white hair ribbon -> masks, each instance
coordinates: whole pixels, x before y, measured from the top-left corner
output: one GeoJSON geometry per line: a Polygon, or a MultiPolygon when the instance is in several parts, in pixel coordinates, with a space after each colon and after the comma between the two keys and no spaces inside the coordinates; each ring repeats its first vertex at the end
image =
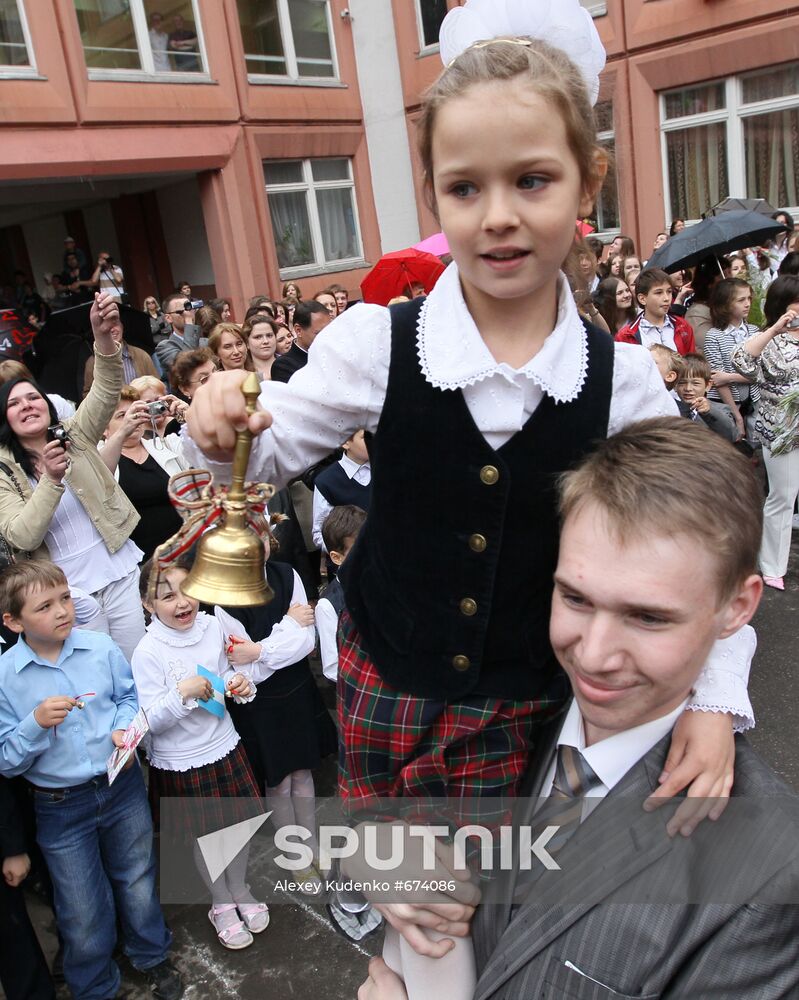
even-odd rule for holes
{"type": "Polygon", "coordinates": [[[606,54],[592,17],[580,4],[578,0],[467,0],[465,5],[450,10],[443,21],[440,34],[440,55],[446,67],[462,53],[476,44],[507,36],[519,39],[527,37],[542,41],[565,52],[580,71],[585,81],[592,105],[596,104],[599,93],[599,76],[606,63],[606,54]]]}

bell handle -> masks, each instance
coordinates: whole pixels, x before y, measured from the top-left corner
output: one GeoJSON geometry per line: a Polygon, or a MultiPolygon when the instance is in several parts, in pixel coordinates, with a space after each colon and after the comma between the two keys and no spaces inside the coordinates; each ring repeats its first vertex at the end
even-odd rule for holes
{"type": "MultiPolygon", "coordinates": [[[[241,501],[245,498],[244,484],[252,445],[253,436],[248,427],[237,432],[232,469],[231,487],[228,496],[230,500],[241,501]]],[[[260,390],[260,383],[256,374],[251,372],[242,384],[241,389],[246,401],[246,412],[248,417],[254,414],[260,390]]]]}

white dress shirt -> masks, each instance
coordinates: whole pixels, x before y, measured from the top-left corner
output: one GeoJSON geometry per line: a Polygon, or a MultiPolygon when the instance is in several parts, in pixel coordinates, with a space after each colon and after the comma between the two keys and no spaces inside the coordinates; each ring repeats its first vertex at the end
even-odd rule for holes
{"type": "Polygon", "coordinates": [[[318,601],[315,608],[315,620],[316,628],[319,639],[319,652],[323,674],[328,680],[335,682],[337,678],[338,668],[338,656],[337,635],[339,616],[331,602],[323,596],[318,601]]]}
{"type": "MultiPolygon", "coordinates": [[[[250,636],[242,624],[222,608],[215,606],[214,614],[226,637],[234,636],[260,644],[259,658],[244,667],[246,674],[256,685],[268,679],[279,669],[293,665],[313,651],[315,644],[315,631],[313,626],[302,627],[288,614],[275,624],[268,636],[250,636]]],[[[307,595],[297,571],[293,571],[293,590],[290,606],[307,604],[307,595]]]]}
{"type": "MultiPolygon", "coordinates": [[[[333,507],[321,493],[318,489],[314,488],[313,499],[312,530],[312,537],[315,545],[323,552],[327,552],[322,535],[322,527],[333,507]]],[[[360,465],[344,454],[338,463],[344,471],[348,478],[364,486],[368,486],[371,481],[371,466],[368,461],[360,465]]]]}
{"type": "MultiPolygon", "coordinates": [[[[602,783],[588,789],[585,798],[604,798],[643,757],[673,729],[686,707],[688,701],[684,701],[671,712],[666,715],[628,730],[617,733],[587,747],[585,743],[584,723],[577,701],[573,700],[567,713],[557,740],[557,746],[565,745],[577,749],[602,783]]],[[[557,766],[554,758],[539,792],[542,799],[550,795],[557,766]]]]}
{"type": "MultiPolygon", "coordinates": [[[[341,314],[317,335],[309,351],[308,363],[286,383],[263,382],[259,403],[273,415],[273,425],[254,441],[247,479],[272,483],[279,489],[332,451],[359,430],[376,431],[387,391],[391,344],[391,314],[387,307],[361,303],[341,314]]],[[[421,307],[416,345],[421,370],[427,382],[443,391],[461,390],[472,418],[489,445],[498,449],[525,425],[546,394],[557,403],[575,400],[588,376],[588,339],[566,279],[560,275],[556,325],[537,354],[519,370],[495,360],[482,338],[463,298],[457,266],[451,263],[421,307]]],[[[678,416],[678,407],[666,389],[650,352],[642,346],[616,343],[608,429],[609,436],[635,421],[658,416],[678,416]]],[[[740,729],[755,725],[746,688],[750,663],[742,648],[727,640],[716,642],[696,688],[690,707],[735,714],[740,729]]],[[[218,481],[230,482],[230,464],[211,462],[188,438],[184,453],[194,467],[208,467],[218,481]]]]}
{"type": "Polygon", "coordinates": [[[658,326],[650,322],[642,314],[639,325],[639,332],[641,339],[641,345],[647,349],[653,345],[660,344],[676,352],[675,331],[674,324],[670,317],[666,316],[662,325],[658,326]]]}

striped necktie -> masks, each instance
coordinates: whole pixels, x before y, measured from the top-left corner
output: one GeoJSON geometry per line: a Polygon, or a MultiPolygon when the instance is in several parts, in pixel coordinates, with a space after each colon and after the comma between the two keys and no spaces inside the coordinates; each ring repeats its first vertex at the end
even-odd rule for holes
{"type": "Polygon", "coordinates": [[[579,751],[571,746],[561,744],[558,748],[555,774],[549,798],[540,817],[546,819],[547,825],[559,826],[559,830],[549,843],[547,849],[551,852],[559,850],[579,827],[583,812],[583,801],[589,791],[601,785],[602,781],[596,774],[579,751]]]}

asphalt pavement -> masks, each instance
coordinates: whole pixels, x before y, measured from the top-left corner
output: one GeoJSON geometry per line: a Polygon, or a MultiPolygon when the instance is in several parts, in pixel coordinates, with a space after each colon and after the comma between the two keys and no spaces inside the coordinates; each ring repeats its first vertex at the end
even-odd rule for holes
{"type": "MultiPolygon", "coordinates": [[[[380,935],[357,947],[338,935],[329,922],[323,906],[295,896],[295,902],[271,906],[271,924],[247,951],[227,952],[217,943],[204,906],[165,906],[165,911],[174,935],[174,956],[187,984],[186,1000],[264,1000],[354,1000],[370,956],[381,951],[380,935]]],[[[749,684],[758,726],[750,737],[757,751],[799,792],[799,756],[795,739],[799,728],[799,662],[797,656],[799,634],[799,530],[795,533],[791,564],[783,593],[767,589],[755,623],[760,641],[749,684]]],[[[30,905],[47,953],[51,957],[55,948],[52,914],[37,898],[30,896],[30,905]]],[[[151,996],[143,980],[122,960],[125,996],[129,1000],[146,1000],[151,996]]],[[[317,776],[317,791],[321,796],[335,793],[335,764],[331,759],[317,776]]],[[[62,987],[59,998],[69,996],[62,987]]]]}

